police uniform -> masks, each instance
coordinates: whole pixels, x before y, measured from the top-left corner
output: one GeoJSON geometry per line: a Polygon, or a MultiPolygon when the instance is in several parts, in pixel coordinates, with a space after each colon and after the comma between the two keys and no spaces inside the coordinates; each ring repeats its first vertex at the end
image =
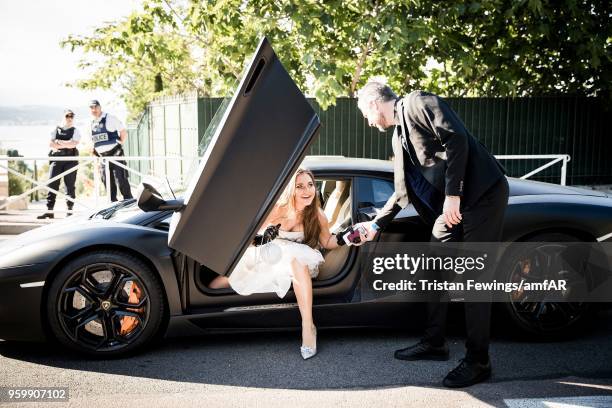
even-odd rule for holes
{"type": "MultiPolygon", "coordinates": [[[[119,132],[125,128],[122,122],[114,116],[103,112],[100,117],[92,121],[91,128],[91,137],[94,144],[94,153],[98,156],[124,156],[121,142],[119,132]]],[[[128,180],[128,175],[127,170],[119,166],[114,163],[110,163],[109,171],[110,179],[110,191],[111,201],[117,201],[117,183],[124,200],[132,198],[131,189],[128,180]]],[[[106,174],[105,163],[100,167],[102,182],[106,187],[106,174]]],[[[123,160],[118,162],[124,165],[127,163],[123,160]]]]}
{"type": "MultiPolygon", "coordinates": [[[[59,141],[60,145],[62,141],[79,141],[81,137],[79,130],[75,127],[65,128],[58,126],[51,132],[51,140],[59,141]]],[[[52,179],[58,175],[73,168],[78,165],[78,161],[60,161],[50,160],[49,175],[49,179],[52,179]]],[[[62,176],[66,189],[67,195],[73,199],[75,199],[76,170],[62,176]]],[[[79,154],[77,148],[61,148],[59,149],[54,149],[49,152],[49,157],[76,156],[79,154]]],[[[56,193],[48,190],[47,199],[47,210],[53,210],[56,200],[56,193]]],[[[47,184],[52,190],[59,190],[61,177],[47,184]]],[[[66,202],[68,211],[72,211],[74,203],[68,200],[66,202]]],[[[53,218],[53,213],[47,213],[37,218],[53,218]]]]}

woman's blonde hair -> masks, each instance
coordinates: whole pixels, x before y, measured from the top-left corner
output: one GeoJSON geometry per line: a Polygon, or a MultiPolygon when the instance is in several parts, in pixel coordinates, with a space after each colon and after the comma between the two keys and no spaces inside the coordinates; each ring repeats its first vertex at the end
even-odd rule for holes
{"type": "MultiPolygon", "coordinates": [[[[301,220],[304,230],[304,244],[314,248],[319,247],[319,239],[321,228],[319,217],[321,206],[318,193],[315,190],[315,196],[310,205],[305,207],[301,214],[301,220]]],[[[300,167],[292,177],[289,183],[281,195],[278,201],[279,206],[286,206],[289,212],[296,213],[295,201],[296,181],[298,176],[302,174],[306,174],[311,178],[316,190],[316,183],[314,175],[310,170],[300,167]]]]}

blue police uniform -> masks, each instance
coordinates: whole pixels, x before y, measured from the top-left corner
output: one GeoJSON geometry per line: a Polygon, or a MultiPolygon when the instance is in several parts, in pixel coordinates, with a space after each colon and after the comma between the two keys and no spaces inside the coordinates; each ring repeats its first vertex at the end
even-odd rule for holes
{"type": "MultiPolygon", "coordinates": [[[[67,195],[74,200],[75,196],[76,171],[72,171],[59,178],[48,183],[48,187],[53,190],[58,190],[60,186],[60,182],[63,177],[67,195]]],[[[78,130],[74,127],[66,128],[58,125],[52,133],[52,139],[59,141],[77,141],[81,138],[78,130]]],[[[53,179],[78,165],[78,161],[64,161],[50,160],[49,171],[49,179],[53,179]]],[[[61,148],[49,152],[49,157],[68,156],[79,156],[77,148],[61,148]]],[[[48,210],[53,210],[56,202],[56,193],[50,190],[47,192],[47,203],[46,205],[48,210]]],[[[66,205],[68,212],[69,216],[73,208],[74,202],[66,199],[66,205]]],[[[40,219],[49,218],[54,218],[53,213],[46,213],[36,218],[40,219]]]]}
{"type": "Polygon", "coordinates": [[[107,115],[105,112],[97,123],[95,120],[92,124],[92,140],[94,143],[94,147],[99,154],[104,155],[115,155],[113,154],[103,154],[113,151],[113,149],[121,148],[119,133],[117,130],[111,131],[106,127],[107,115]]]}
{"type": "MultiPolygon", "coordinates": [[[[93,120],[91,127],[91,138],[94,144],[94,151],[97,156],[125,156],[120,139],[119,129],[110,130],[107,125],[107,121],[110,117],[104,112],[98,121],[93,120]]],[[[109,164],[109,175],[110,193],[111,201],[117,201],[117,183],[124,200],[133,198],[128,179],[128,173],[126,169],[112,162],[109,164]]],[[[102,182],[106,187],[106,167],[104,163],[100,168],[102,182]]],[[[126,161],[122,160],[117,162],[126,166],[126,161]]]]}

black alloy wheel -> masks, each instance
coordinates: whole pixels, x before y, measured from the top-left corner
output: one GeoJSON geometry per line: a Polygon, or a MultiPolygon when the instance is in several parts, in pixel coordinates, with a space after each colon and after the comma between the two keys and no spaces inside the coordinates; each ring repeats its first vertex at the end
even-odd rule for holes
{"type": "Polygon", "coordinates": [[[567,300],[576,292],[584,290],[586,283],[585,277],[578,273],[562,266],[563,254],[571,241],[578,242],[576,238],[560,233],[540,234],[530,239],[535,245],[528,250],[510,255],[510,262],[504,264],[510,265],[504,282],[519,282],[523,280],[529,283],[534,283],[562,279],[567,282],[567,289],[554,295],[542,294],[533,294],[529,292],[516,290],[507,294],[507,301],[503,303],[503,307],[512,321],[519,328],[522,333],[529,334],[544,339],[554,339],[573,334],[574,328],[580,323],[584,322],[593,312],[592,304],[584,302],[572,302],[567,300]]]}
{"type": "Polygon", "coordinates": [[[163,320],[164,308],[163,294],[159,280],[146,264],[134,256],[115,251],[99,251],[84,255],[66,265],[59,273],[50,286],[47,302],[50,326],[52,332],[59,341],[70,348],[97,357],[124,355],[140,348],[151,340],[158,331],[163,320]]]}

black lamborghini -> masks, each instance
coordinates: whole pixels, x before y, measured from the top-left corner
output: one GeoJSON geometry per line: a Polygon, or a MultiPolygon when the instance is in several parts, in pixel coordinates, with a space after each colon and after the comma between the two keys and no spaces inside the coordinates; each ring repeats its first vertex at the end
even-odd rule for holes
{"type": "MultiPolygon", "coordinates": [[[[333,232],[353,223],[371,219],[393,192],[392,164],[387,161],[333,157],[304,157],[308,146],[317,133],[320,120],[278,60],[265,38],[261,43],[232,99],[220,112],[204,138],[203,155],[182,198],[165,200],[146,188],[140,196],[140,207],[135,200],[121,202],[89,216],[75,217],[27,232],[0,245],[0,339],[36,341],[54,339],[74,350],[98,356],[116,356],[135,351],[157,337],[197,334],[220,330],[266,330],[298,327],[299,315],[292,291],[282,300],[273,293],[239,296],[230,289],[209,289],[208,284],[216,275],[229,275],[289,179],[300,163],[313,171],[324,210],[333,232]]],[[[542,242],[585,241],[612,241],[612,199],[604,193],[510,178],[510,197],[505,219],[504,240],[542,242]]],[[[318,327],[404,326],[411,315],[405,311],[416,303],[388,302],[363,298],[364,281],[359,259],[371,243],[358,247],[349,245],[325,253],[325,262],[313,284],[314,301],[313,312],[318,327]]],[[[527,302],[509,293],[504,314],[495,314],[493,319],[505,319],[534,334],[556,334],[570,329],[592,312],[588,304],[561,302],[527,302]]],[[[430,231],[410,205],[378,237],[379,242],[428,241],[430,231]]],[[[521,273],[511,267],[506,273],[521,273]]]]}

